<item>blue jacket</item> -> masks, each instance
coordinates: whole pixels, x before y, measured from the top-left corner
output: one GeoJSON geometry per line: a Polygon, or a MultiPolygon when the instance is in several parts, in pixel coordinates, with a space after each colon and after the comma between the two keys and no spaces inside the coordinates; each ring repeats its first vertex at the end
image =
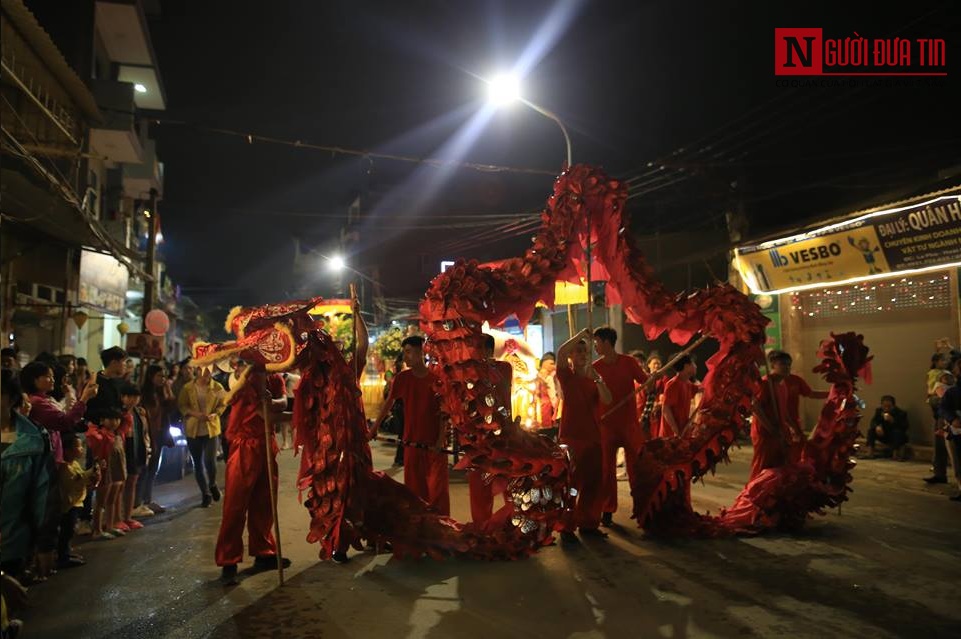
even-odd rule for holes
{"type": "Polygon", "coordinates": [[[2,482],[2,494],[0,498],[0,556],[6,561],[29,558],[39,528],[43,524],[50,480],[45,457],[50,454],[42,433],[28,418],[15,414],[15,423],[17,438],[0,456],[0,478],[2,482]]]}

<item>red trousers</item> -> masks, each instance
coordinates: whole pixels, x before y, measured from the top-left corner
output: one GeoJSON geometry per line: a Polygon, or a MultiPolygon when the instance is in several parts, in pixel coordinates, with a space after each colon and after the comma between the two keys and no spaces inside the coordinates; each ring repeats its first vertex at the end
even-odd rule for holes
{"type": "Polygon", "coordinates": [[[602,469],[602,450],[600,442],[583,442],[569,441],[563,443],[567,444],[573,459],[572,485],[578,492],[573,515],[566,528],[572,531],[577,528],[595,529],[599,526],[604,504],[603,496],[600,484],[598,480],[602,469]]]}
{"type": "Polygon", "coordinates": [[[617,497],[616,460],[618,448],[623,447],[625,451],[626,468],[630,480],[633,484],[634,467],[633,463],[639,455],[644,439],[643,433],[638,423],[628,425],[622,424],[602,425],[600,429],[600,443],[602,455],[600,477],[603,512],[613,513],[617,511],[618,503],[617,497]]]}
{"type": "Polygon", "coordinates": [[[410,446],[405,449],[404,456],[404,483],[416,495],[425,501],[436,512],[446,516],[450,515],[450,505],[448,475],[448,468],[446,454],[438,453],[410,446]]]}
{"type": "MultiPolygon", "coordinates": [[[[468,481],[472,521],[479,524],[486,522],[493,515],[495,490],[493,484],[485,482],[483,478],[484,472],[475,470],[468,473],[468,481]]],[[[502,493],[505,505],[509,500],[506,493],[502,493]]]]}
{"type": "Polygon", "coordinates": [[[749,481],[753,479],[764,469],[781,467],[788,463],[795,463],[799,460],[804,447],[804,441],[790,443],[790,433],[785,433],[783,439],[771,433],[757,422],[757,418],[753,418],[751,428],[751,437],[754,450],[749,481]]]}
{"type": "MultiPolygon", "coordinates": [[[[234,440],[230,441],[229,456],[227,461],[222,520],[216,547],[216,562],[218,566],[233,565],[243,561],[243,531],[246,523],[248,535],[249,556],[270,556],[276,554],[276,545],[273,533],[273,519],[266,467],[266,458],[263,440],[234,440]]],[[[276,457],[276,443],[272,441],[272,458],[271,467],[274,495],[276,499],[278,476],[276,457]]]]}

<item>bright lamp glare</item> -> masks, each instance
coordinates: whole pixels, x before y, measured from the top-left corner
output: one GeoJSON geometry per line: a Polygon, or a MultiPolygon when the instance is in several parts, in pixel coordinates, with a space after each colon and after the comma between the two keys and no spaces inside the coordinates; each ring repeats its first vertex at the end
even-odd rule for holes
{"type": "Polygon", "coordinates": [[[134,86],[135,91],[142,94],[147,92],[147,89],[143,84],[137,83],[134,86]]]}
{"type": "Polygon", "coordinates": [[[328,264],[330,270],[337,272],[342,271],[346,266],[345,260],[340,256],[334,256],[329,259],[328,264]]]}
{"type": "Polygon", "coordinates": [[[510,74],[501,74],[492,78],[488,83],[488,98],[490,102],[498,106],[503,106],[520,99],[520,82],[517,76],[510,74]]]}

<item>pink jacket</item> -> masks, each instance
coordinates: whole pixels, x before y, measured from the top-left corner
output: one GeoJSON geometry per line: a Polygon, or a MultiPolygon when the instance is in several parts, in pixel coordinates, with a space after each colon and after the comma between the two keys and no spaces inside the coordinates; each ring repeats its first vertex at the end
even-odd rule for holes
{"type": "Polygon", "coordinates": [[[60,431],[74,431],[83,418],[86,408],[85,403],[78,400],[69,411],[65,411],[50,397],[43,395],[35,394],[30,397],[31,409],[29,417],[34,424],[49,431],[51,448],[55,462],[59,464],[63,463],[63,452],[60,431]]]}

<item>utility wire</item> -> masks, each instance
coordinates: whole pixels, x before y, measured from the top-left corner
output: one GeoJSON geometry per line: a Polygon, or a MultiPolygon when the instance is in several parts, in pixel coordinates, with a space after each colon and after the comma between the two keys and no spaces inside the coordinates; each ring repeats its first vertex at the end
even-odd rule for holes
{"type": "Polygon", "coordinates": [[[420,164],[440,168],[464,168],[487,173],[510,173],[536,175],[556,176],[558,171],[521,167],[516,167],[466,162],[386,153],[340,146],[316,144],[299,140],[292,140],[216,127],[211,127],[179,120],[163,119],[154,119],[151,121],[157,124],[189,127],[198,130],[244,139],[250,144],[257,142],[328,152],[335,155],[343,155],[373,158],[420,164]]]}
{"type": "Polygon", "coordinates": [[[498,241],[527,234],[536,229],[540,224],[539,218],[529,221],[506,225],[485,233],[476,234],[471,237],[452,241],[440,246],[435,252],[455,254],[461,251],[498,241]]]}
{"type": "MultiPolygon", "coordinates": [[[[377,229],[392,230],[435,230],[488,228],[492,226],[511,222],[528,221],[537,218],[537,214],[528,212],[504,214],[430,214],[422,218],[406,221],[401,214],[380,213],[374,218],[362,215],[362,220],[375,221],[377,229]]],[[[296,218],[338,221],[344,222],[348,216],[344,213],[337,214],[263,209],[244,209],[224,207],[210,207],[202,204],[192,205],[175,204],[167,202],[167,209],[184,209],[199,208],[205,211],[226,211],[254,216],[258,215],[270,217],[292,217],[296,218]]]]}

